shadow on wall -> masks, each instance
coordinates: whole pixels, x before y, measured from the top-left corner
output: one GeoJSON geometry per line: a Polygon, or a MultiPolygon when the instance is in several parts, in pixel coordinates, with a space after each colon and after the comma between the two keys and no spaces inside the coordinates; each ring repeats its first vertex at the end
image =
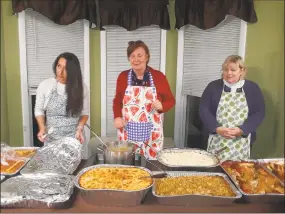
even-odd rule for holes
{"type": "Polygon", "coordinates": [[[270,157],[276,153],[276,148],[278,148],[278,143],[276,139],[277,135],[278,125],[278,120],[280,119],[277,113],[277,109],[276,102],[274,102],[274,97],[278,93],[275,90],[274,82],[269,83],[270,80],[263,80],[260,78],[265,78],[267,77],[262,77],[261,72],[262,69],[250,67],[247,69],[250,71],[248,75],[248,79],[250,79],[257,83],[261,89],[265,100],[265,117],[262,123],[257,130],[257,138],[253,145],[252,153],[250,158],[270,157]],[[270,90],[266,89],[269,87],[263,87],[262,82],[267,81],[269,85],[271,84],[270,90]]]}

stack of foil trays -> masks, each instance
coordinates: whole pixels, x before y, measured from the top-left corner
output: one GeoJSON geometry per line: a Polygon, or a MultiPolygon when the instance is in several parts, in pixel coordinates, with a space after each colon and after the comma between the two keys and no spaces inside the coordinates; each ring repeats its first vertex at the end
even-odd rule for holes
{"type": "Polygon", "coordinates": [[[39,149],[37,153],[33,157],[20,172],[22,175],[20,176],[9,178],[1,183],[1,207],[4,208],[12,207],[23,208],[63,208],[71,205],[71,196],[73,192],[74,185],[73,181],[75,177],[71,175],[76,169],[81,161],[81,151],[82,147],[79,141],[73,138],[66,137],[50,143],[39,149]]]}

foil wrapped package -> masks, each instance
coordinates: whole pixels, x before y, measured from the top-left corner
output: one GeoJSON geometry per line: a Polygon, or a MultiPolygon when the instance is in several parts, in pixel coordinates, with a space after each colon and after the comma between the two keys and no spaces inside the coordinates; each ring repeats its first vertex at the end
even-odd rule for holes
{"type": "Polygon", "coordinates": [[[81,161],[81,150],[82,146],[79,141],[74,138],[67,137],[56,141],[51,142],[46,145],[38,150],[37,154],[32,158],[20,172],[22,175],[34,173],[55,173],[65,175],[72,174],[77,168],[81,161]]]}
{"type": "Polygon", "coordinates": [[[67,175],[62,175],[47,173],[45,174],[35,174],[23,175],[10,178],[1,183],[1,207],[5,208],[65,208],[71,205],[71,196],[73,192],[74,185],[73,181],[75,176],[67,175]]]}

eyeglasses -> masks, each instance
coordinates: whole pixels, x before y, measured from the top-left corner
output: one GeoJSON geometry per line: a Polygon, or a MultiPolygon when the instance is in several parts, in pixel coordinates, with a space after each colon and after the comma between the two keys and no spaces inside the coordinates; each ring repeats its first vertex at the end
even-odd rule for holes
{"type": "Polygon", "coordinates": [[[140,40],[136,40],[138,41],[129,41],[128,44],[129,45],[137,44],[136,45],[144,44],[144,42],[140,40]]]}

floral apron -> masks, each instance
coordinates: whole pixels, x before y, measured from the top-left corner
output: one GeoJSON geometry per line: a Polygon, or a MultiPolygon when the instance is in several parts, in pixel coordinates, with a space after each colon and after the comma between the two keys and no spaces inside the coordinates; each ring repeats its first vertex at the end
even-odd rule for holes
{"type": "Polygon", "coordinates": [[[122,112],[123,118],[126,122],[125,128],[118,129],[118,140],[123,142],[124,141],[130,141],[135,144],[135,150],[149,159],[155,160],[158,152],[163,148],[163,133],[162,114],[158,113],[153,107],[152,109],[152,104],[157,98],[157,93],[154,84],[152,76],[150,72],[148,72],[150,84],[150,87],[142,86],[131,86],[132,74],[132,70],[130,70],[128,74],[128,84],[123,100],[123,105],[122,112]]]}
{"type": "MultiPolygon", "coordinates": [[[[218,107],[217,112],[217,120],[220,125],[224,127],[230,128],[235,127],[242,125],[248,116],[248,107],[246,99],[244,92],[227,92],[223,91],[221,97],[218,107]]],[[[227,139],[217,134],[213,135],[210,135],[208,141],[208,146],[207,151],[211,152],[215,152],[226,146],[229,147],[218,155],[221,161],[227,160],[246,159],[250,158],[250,135],[246,138],[240,136],[233,139],[227,139]]]]}

